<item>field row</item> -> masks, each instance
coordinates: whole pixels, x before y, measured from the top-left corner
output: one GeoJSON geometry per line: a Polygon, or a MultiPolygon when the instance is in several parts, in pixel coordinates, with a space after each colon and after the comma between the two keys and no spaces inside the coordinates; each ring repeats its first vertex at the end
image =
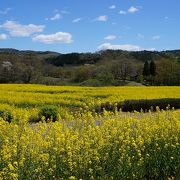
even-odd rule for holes
{"type": "Polygon", "coordinates": [[[60,107],[74,108],[86,106],[93,107],[102,103],[109,102],[113,103],[114,102],[120,102],[129,99],[149,99],[172,98],[180,98],[180,87],[101,87],[97,88],[89,87],[59,86],[54,86],[30,85],[0,85],[0,94],[1,92],[0,100],[0,104],[5,104],[22,108],[32,108],[41,106],[45,104],[50,105],[56,105],[60,107]]]}

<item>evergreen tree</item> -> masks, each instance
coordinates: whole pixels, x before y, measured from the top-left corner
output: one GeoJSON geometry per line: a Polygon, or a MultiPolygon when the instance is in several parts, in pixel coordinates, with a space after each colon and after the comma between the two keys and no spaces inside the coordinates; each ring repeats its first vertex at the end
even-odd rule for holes
{"type": "Polygon", "coordinates": [[[150,75],[155,76],[156,74],[156,65],[153,60],[152,62],[151,60],[149,69],[150,71],[150,75]]]}
{"type": "Polygon", "coordinates": [[[143,71],[143,76],[149,76],[150,74],[150,70],[148,61],[145,61],[143,71]]]}

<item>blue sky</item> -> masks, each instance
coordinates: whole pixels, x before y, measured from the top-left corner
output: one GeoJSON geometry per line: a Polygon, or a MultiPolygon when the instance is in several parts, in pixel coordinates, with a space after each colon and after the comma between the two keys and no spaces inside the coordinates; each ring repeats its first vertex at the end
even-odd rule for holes
{"type": "Polygon", "coordinates": [[[141,50],[155,50],[180,49],[180,0],[90,0],[92,1],[84,0],[0,0],[0,48],[14,48],[22,50],[45,50],[55,51],[63,53],[74,52],[93,52],[106,49],[141,50]]]}

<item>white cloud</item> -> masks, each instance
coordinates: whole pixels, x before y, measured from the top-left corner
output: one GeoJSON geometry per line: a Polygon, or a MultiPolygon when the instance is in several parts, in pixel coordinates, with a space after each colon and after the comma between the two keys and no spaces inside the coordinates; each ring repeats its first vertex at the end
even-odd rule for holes
{"type": "Polygon", "coordinates": [[[18,37],[27,37],[35,33],[39,32],[43,32],[43,31],[45,27],[44,25],[35,25],[33,24],[23,25],[17,22],[13,21],[6,21],[5,23],[0,26],[2,28],[3,28],[9,32],[11,36],[18,37]]]}
{"type": "Polygon", "coordinates": [[[160,38],[160,36],[158,35],[156,35],[151,38],[154,40],[159,40],[160,38]]]}
{"type": "Polygon", "coordinates": [[[139,11],[139,8],[143,8],[140,6],[136,7],[132,6],[126,11],[122,10],[119,11],[119,14],[124,15],[128,14],[126,13],[131,13],[131,14],[135,13],[139,11]]]}
{"type": "Polygon", "coordinates": [[[156,48],[149,48],[146,50],[151,51],[156,51],[156,48]]]}
{"type": "Polygon", "coordinates": [[[11,10],[11,8],[7,8],[5,9],[0,11],[0,14],[5,15],[11,10]]]}
{"type": "Polygon", "coordinates": [[[117,38],[115,35],[109,35],[104,38],[106,40],[113,40],[117,38]]]}
{"type": "Polygon", "coordinates": [[[0,34],[0,40],[6,40],[8,36],[5,34],[0,34]]]}
{"type": "Polygon", "coordinates": [[[100,21],[104,22],[108,20],[108,16],[104,15],[98,17],[97,16],[96,21],[100,21]]]}
{"type": "Polygon", "coordinates": [[[127,13],[126,11],[121,10],[120,9],[119,14],[124,15],[128,14],[127,13]]]}
{"type": "Polygon", "coordinates": [[[133,51],[141,51],[143,50],[154,51],[157,49],[153,48],[143,48],[137,45],[127,44],[122,44],[114,45],[110,43],[105,43],[103,44],[102,44],[99,46],[98,47],[99,50],[108,50],[106,49],[114,50],[118,50],[133,51]]]}
{"type": "Polygon", "coordinates": [[[71,22],[76,23],[82,20],[82,18],[77,18],[75,19],[71,22]]]}
{"type": "Polygon", "coordinates": [[[32,38],[33,41],[40,42],[47,44],[60,43],[72,43],[72,35],[70,33],[64,32],[58,32],[54,34],[49,34],[47,35],[43,34],[37,35],[32,38]]]}
{"type": "Polygon", "coordinates": [[[114,50],[119,50],[134,51],[139,51],[143,49],[140,47],[140,46],[128,44],[116,45],[115,45],[108,43],[103,43],[105,44],[101,44],[98,48],[98,49],[103,50],[111,49],[114,50]]]}
{"type": "Polygon", "coordinates": [[[115,9],[116,7],[116,5],[112,5],[108,8],[111,9],[115,9]]]}
{"type": "Polygon", "coordinates": [[[130,13],[135,13],[140,10],[136,7],[132,6],[128,9],[129,14],[130,13]]]}
{"type": "Polygon", "coordinates": [[[49,19],[52,20],[52,21],[61,19],[63,17],[58,13],[57,13],[52,17],[49,19]]]}

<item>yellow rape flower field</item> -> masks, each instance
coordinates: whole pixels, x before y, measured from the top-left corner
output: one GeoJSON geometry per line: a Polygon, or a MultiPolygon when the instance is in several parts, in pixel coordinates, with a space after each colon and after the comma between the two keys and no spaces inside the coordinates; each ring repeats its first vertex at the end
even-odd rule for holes
{"type": "Polygon", "coordinates": [[[150,99],[173,98],[180,98],[180,87],[87,87],[65,86],[24,85],[19,84],[8,85],[0,84],[0,115],[2,111],[8,111],[12,117],[11,123],[4,120],[3,116],[0,117],[0,179],[14,180],[19,179],[78,179],[148,179],[180,179],[180,110],[158,110],[154,112],[143,113],[143,112],[126,113],[119,111],[110,112],[104,111],[100,113],[95,112],[92,108],[98,106],[102,103],[109,102],[113,103],[131,99],[150,99]],[[52,105],[57,107],[58,113],[56,122],[49,121],[48,123],[42,118],[40,122],[36,123],[32,123],[31,119],[37,119],[41,108],[46,105],[52,105]]]}

